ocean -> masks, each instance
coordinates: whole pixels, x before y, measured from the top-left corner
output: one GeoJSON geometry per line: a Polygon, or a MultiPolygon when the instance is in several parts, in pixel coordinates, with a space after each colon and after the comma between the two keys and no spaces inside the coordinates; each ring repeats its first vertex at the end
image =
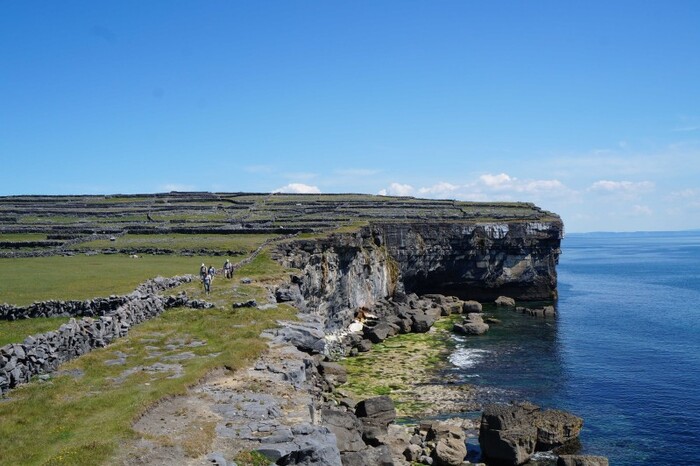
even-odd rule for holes
{"type": "Polygon", "coordinates": [[[542,319],[504,310],[490,309],[503,323],[494,325],[486,336],[465,338],[455,336],[455,347],[450,357],[452,374],[464,382],[477,385],[486,401],[529,400],[543,407],[564,409],[582,417],[585,423],[581,435],[582,453],[607,456],[611,465],[700,465],[700,231],[689,232],[604,234],[570,234],[563,240],[559,268],[559,296],[556,319],[542,319]]]}

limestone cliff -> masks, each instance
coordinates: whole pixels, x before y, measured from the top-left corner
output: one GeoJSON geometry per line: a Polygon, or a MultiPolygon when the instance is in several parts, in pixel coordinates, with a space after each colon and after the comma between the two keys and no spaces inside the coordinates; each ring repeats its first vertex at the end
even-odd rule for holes
{"type": "Polygon", "coordinates": [[[520,300],[552,300],[557,298],[557,280],[556,269],[563,226],[559,218],[549,221],[476,223],[462,222],[373,222],[353,233],[335,234],[320,239],[294,240],[281,245],[276,256],[285,266],[300,269],[299,273],[293,276],[288,295],[297,297],[296,301],[321,318],[328,330],[339,329],[350,322],[358,308],[370,307],[379,299],[398,292],[439,293],[486,301],[504,294],[520,300]]]}

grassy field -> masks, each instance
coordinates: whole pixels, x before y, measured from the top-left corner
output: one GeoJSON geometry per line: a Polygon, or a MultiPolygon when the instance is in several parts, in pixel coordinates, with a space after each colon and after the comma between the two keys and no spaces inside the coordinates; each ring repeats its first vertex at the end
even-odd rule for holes
{"type": "Polygon", "coordinates": [[[41,241],[47,239],[47,235],[42,233],[0,233],[0,242],[12,242],[35,241],[41,241]]]}
{"type": "Polygon", "coordinates": [[[175,251],[205,249],[219,251],[239,251],[246,253],[254,251],[265,241],[274,237],[274,235],[254,234],[242,234],[238,235],[222,234],[204,234],[190,235],[184,234],[150,235],[126,234],[113,241],[105,240],[97,240],[79,244],[74,248],[85,250],[115,248],[119,249],[142,248],[156,248],[169,249],[175,251]]]}
{"type": "Polygon", "coordinates": [[[8,321],[0,320],[0,347],[10,343],[20,343],[29,335],[55,330],[68,321],[69,317],[55,317],[53,318],[47,318],[25,319],[14,321],[8,321]]]}
{"type": "Polygon", "coordinates": [[[161,276],[167,277],[191,273],[197,274],[201,263],[212,264],[218,268],[222,268],[225,257],[215,257],[148,255],[135,259],[122,255],[77,255],[75,256],[57,256],[33,258],[0,258],[0,302],[18,305],[26,305],[36,301],[55,299],[60,300],[80,300],[131,292],[141,283],[150,278],[161,276]]]}
{"type": "MultiPolygon", "coordinates": [[[[48,382],[35,382],[16,388],[0,404],[0,465],[34,464],[51,465],[90,465],[106,463],[124,440],[136,437],[131,428],[133,421],[158,400],[183,393],[211,370],[224,367],[234,370],[250,364],[267,344],[258,337],[263,329],[274,326],[277,319],[291,319],[296,311],[287,305],[263,311],[252,308],[231,309],[231,301],[263,298],[267,293],[263,286],[267,282],[277,280],[285,271],[262,253],[250,264],[237,272],[237,277],[248,276],[254,281],[249,285],[242,285],[236,280],[215,279],[209,299],[218,306],[210,310],[173,309],[132,329],[129,336],[63,365],[58,373],[48,382]],[[176,354],[185,350],[195,353],[196,357],[181,361],[182,375],[178,378],[169,378],[171,372],[152,372],[138,369],[158,362],[158,358],[176,354]],[[105,362],[115,359],[118,352],[127,355],[123,365],[109,365],[105,362]],[[186,346],[193,342],[205,342],[202,346],[186,346]],[[182,345],[179,349],[165,348],[171,344],[182,345]],[[153,348],[162,354],[154,359],[153,348]]],[[[191,456],[199,454],[214,432],[205,430],[190,447],[191,456]]],[[[197,282],[183,286],[191,297],[203,297],[203,292],[197,282]]]]}

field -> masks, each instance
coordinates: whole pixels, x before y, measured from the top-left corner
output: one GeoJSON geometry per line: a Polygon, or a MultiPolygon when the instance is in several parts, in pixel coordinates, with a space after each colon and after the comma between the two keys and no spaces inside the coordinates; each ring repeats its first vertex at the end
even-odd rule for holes
{"type": "MultiPolygon", "coordinates": [[[[124,440],[135,437],[131,425],[141,414],[160,399],[183,393],[213,369],[235,370],[251,363],[266,346],[259,336],[263,329],[275,326],[278,319],[292,319],[296,311],[285,305],[263,311],[252,308],[231,309],[230,302],[264,298],[266,294],[263,284],[280,279],[284,271],[265,254],[260,254],[252,263],[242,268],[236,275],[252,278],[252,284],[242,285],[236,280],[217,278],[207,299],[218,306],[210,310],[173,309],[132,329],[128,336],[63,365],[47,382],[38,381],[16,388],[0,404],[0,464],[92,465],[108,461],[124,440]],[[149,366],[183,353],[192,353],[191,359],[178,360],[175,379],[172,372],[148,371],[149,366]]],[[[123,277],[137,272],[147,275],[157,268],[181,273],[197,269],[199,258],[157,257],[147,266],[135,264],[140,261],[114,256],[53,257],[56,272],[37,280],[53,283],[44,292],[71,284],[74,280],[65,278],[87,267],[111,267],[115,270],[123,269],[123,277]]],[[[203,426],[185,447],[189,455],[197,457],[213,432],[211,426],[203,426]]],[[[19,324],[31,325],[25,331],[33,333],[43,326],[60,325],[60,319],[33,319],[19,324]]],[[[194,298],[205,298],[199,283],[190,283],[180,288],[194,298]]],[[[78,298],[81,293],[94,294],[95,290],[73,290],[65,297],[78,298]]],[[[25,266],[23,273],[26,277],[32,269],[25,266]]],[[[128,280],[122,279],[122,286],[129,288],[128,280]]],[[[16,336],[22,333],[22,328],[14,328],[16,336]]],[[[110,280],[103,280],[101,286],[106,286],[110,280]]],[[[246,458],[241,458],[240,464],[246,464],[246,458]]]]}
{"type": "Polygon", "coordinates": [[[26,305],[36,301],[51,300],[82,300],[97,297],[129,293],[146,280],[160,275],[166,277],[191,273],[197,274],[201,263],[213,264],[219,269],[223,264],[225,257],[174,256],[168,255],[146,255],[134,260],[127,255],[114,255],[93,255],[57,256],[30,258],[0,258],[0,302],[18,305],[26,305]]]}
{"type": "Polygon", "coordinates": [[[121,249],[168,249],[174,252],[192,250],[233,251],[243,254],[252,252],[260,246],[264,241],[274,238],[274,235],[254,234],[240,234],[236,235],[218,234],[174,234],[152,235],[127,234],[112,240],[97,240],[84,242],[77,246],[77,250],[98,250],[114,248],[121,249]]]}

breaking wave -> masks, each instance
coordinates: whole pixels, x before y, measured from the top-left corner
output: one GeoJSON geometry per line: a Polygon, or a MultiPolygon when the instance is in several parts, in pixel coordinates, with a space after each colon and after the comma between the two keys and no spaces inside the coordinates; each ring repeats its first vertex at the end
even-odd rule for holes
{"type": "Polygon", "coordinates": [[[491,351],[481,349],[469,348],[457,348],[449,357],[449,362],[460,368],[465,369],[472,368],[481,363],[486,355],[491,353],[491,351]]]}

